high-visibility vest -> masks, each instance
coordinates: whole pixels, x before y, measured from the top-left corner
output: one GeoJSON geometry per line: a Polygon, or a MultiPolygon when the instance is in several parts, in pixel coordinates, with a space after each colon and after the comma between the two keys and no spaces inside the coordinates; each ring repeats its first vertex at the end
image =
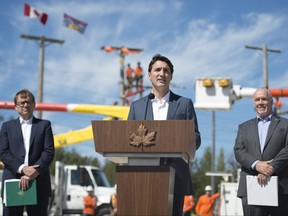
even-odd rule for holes
{"type": "Polygon", "coordinates": [[[188,212],[192,211],[193,208],[195,204],[194,199],[195,198],[191,195],[187,195],[184,197],[184,201],[183,212],[188,212]]]}
{"type": "Polygon", "coordinates": [[[83,196],[83,201],[84,205],[83,212],[81,213],[85,214],[94,215],[96,205],[97,201],[96,197],[88,195],[84,197],[83,196]]]}
{"type": "Polygon", "coordinates": [[[133,77],[133,74],[134,70],[133,69],[128,67],[126,70],[126,77],[133,77]]]}
{"type": "Polygon", "coordinates": [[[134,71],[135,71],[135,76],[138,77],[142,76],[142,71],[143,71],[142,67],[138,66],[137,66],[134,71]]]}

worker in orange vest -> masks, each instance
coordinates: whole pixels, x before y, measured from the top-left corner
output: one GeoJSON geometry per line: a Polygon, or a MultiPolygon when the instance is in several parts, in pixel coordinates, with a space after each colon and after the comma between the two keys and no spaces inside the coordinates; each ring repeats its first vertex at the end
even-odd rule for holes
{"type": "Polygon", "coordinates": [[[194,199],[195,198],[191,195],[186,195],[184,198],[183,212],[183,216],[191,216],[192,210],[195,204],[194,199]]]}
{"type": "Polygon", "coordinates": [[[83,201],[84,207],[82,212],[83,214],[83,216],[94,216],[95,210],[97,203],[97,199],[95,195],[94,194],[94,190],[92,186],[85,187],[87,192],[89,194],[83,197],[83,201]]]}
{"type": "Polygon", "coordinates": [[[127,65],[126,71],[125,69],[126,78],[129,90],[130,89],[132,88],[133,80],[134,82],[134,77],[133,72],[134,74],[134,69],[132,68],[131,67],[129,63],[127,65]]]}
{"type": "Polygon", "coordinates": [[[213,216],[213,207],[216,200],[220,195],[219,193],[211,194],[212,192],[212,187],[209,185],[208,184],[205,188],[205,194],[201,196],[200,197],[196,205],[195,209],[197,216],[213,216]]]}
{"type": "Polygon", "coordinates": [[[111,216],[116,216],[117,214],[117,193],[116,193],[112,195],[111,200],[111,205],[112,207],[110,213],[111,216]]]}
{"type": "Polygon", "coordinates": [[[143,88],[142,84],[143,86],[143,70],[140,64],[140,61],[139,63],[138,61],[137,66],[134,70],[136,85],[137,89],[141,89],[143,88]]]}

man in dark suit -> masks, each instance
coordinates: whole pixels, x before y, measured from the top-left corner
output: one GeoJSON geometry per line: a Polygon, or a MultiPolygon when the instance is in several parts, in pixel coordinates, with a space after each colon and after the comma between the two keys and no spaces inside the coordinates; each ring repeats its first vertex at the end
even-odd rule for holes
{"type": "MultiPolygon", "coordinates": [[[[25,89],[17,92],[14,99],[15,109],[19,114],[19,118],[3,123],[0,134],[0,154],[1,160],[4,164],[4,168],[2,180],[2,199],[5,179],[20,179],[19,188],[26,190],[29,186],[29,182],[36,179],[37,191],[37,205],[27,205],[26,210],[29,216],[48,216],[48,206],[49,198],[51,195],[51,187],[49,167],[54,158],[54,142],[51,125],[50,121],[38,119],[33,116],[33,112],[35,108],[35,99],[32,93],[25,89]]],[[[23,214],[24,206],[6,207],[4,203],[3,208],[3,216],[22,216],[23,214]]]]}
{"type": "Polygon", "coordinates": [[[234,149],[236,159],[241,165],[241,171],[238,192],[237,196],[241,198],[242,200],[243,211],[245,216],[274,216],[287,215],[288,209],[288,120],[277,116],[272,112],[273,99],[268,89],[260,88],[255,91],[253,97],[255,110],[257,117],[247,121],[239,125],[238,132],[234,149]],[[263,186],[267,184],[268,177],[272,175],[278,176],[278,184],[279,203],[278,207],[264,206],[248,205],[247,199],[246,176],[249,175],[257,176],[258,183],[263,186]]]}
{"type": "MultiPolygon", "coordinates": [[[[170,60],[164,56],[158,54],[153,57],[148,68],[148,77],[152,84],[152,93],[147,96],[132,103],[130,109],[128,120],[194,120],[196,140],[196,148],[198,149],[201,143],[200,133],[198,127],[197,119],[192,101],[189,99],[175,94],[168,89],[173,76],[174,68],[170,60]]],[[[175,170],[175,183],[174,188],[173,211],[173,215],[178,216],[182,214],[184,199],[184,195],[192,195],[192,183],[190,174],[189,165],[182,158],[169,158],[165,164],[172,166],[175,170]]]]}

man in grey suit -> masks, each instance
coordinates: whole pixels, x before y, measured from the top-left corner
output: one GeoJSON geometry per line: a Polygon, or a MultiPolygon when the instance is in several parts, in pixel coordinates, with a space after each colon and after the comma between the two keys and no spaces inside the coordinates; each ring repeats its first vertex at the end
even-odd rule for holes
{"type": "MultiPolygon", "coordinates": [[[[149,64],[148,71],[148,77],[152,84],[152,93],[139,100],[135,101],[131,104],[128,120],[194,120],[195,125],[196,147],[198,149],[201,143],[200,133],[198,127],[197,119],[192,101],[189,99],[175,94],[168,89],[173,76],[174,68],[170,60],[164,56],[158,54],[154,56],[149,64]]],[[[175,169],[175,183],[174,188],[173,211],[173,215],[177,216],[182,215],[184,198],[185,195],[192,195],[193,192],[189,166],[182,158],[170,158],[168,159],[162,159],[162,161],[165,165],[169,165],[175,169]]]]}
{"type": "Polygon", "coordinates": [[[277,116],[272,112],[273,99],[268,89],[260,88],[255,91],[253,96],[254,106],[257,115],[258,116],[239,125],[238,132],[234,148],[234,151],[236,159],[241,165],[241,171],[237,197],[238,195],[242,200],[243,211],[245,216],[274,216],[287,215],[288,211],[288,120],[277,116]],[[247,199],[246,176],[251,175],[257,176],[258,183],[264,187],[267,183],[268,177],[272,175],[277,176],[279,184],[278,186],[279,202],[278,207],[249,205],[248,206],[247,199]]]}
{"type": "MultiPolygon", "coordinates": [[[[2,180],[2,199],[3,197],[3,188],[5,180],[10,179],[20,179],[19,188],[26,190],[29,186],[30,181],[36,181],[37,199],[37,205],[27,205],[26,210],[29,216],[48,216],[48,206],[49,198],[51,195],[51,185],[49,167],[54,158],[54,140],[50,121],[46,120],[38,119],[33,116],[33,112],[35,108],[35,99],[33,95],[30,91],[24,89],[16,93],[14,100],[15,108],[19,115],[18,118],[3,123],[0,133],[0,154],[1,160],[4,164],[4,168],[2,180]]],[[[16,206],[8,207],[4,205],[3,212],[3,216],[23,216],[24,206],[16,206]]]]}

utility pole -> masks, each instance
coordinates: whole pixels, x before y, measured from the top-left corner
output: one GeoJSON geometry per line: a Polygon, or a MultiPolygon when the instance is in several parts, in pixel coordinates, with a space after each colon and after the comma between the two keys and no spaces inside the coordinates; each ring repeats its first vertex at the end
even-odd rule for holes
{"type": "Polygon", "coordinates": [[[262,48],[258,47],[250,46],[246,45],[245,48],[257,50],[261,50],[263,53],[263,73],[264,83],[264,87],[268,89],[269,88],[268,81],[268,63],[267,52],[281,53],[281,51],[279,50],[267,49],[267,45],[265,43],[262,48]]]}
{"type": "MultiPolygon", "coordinates": [[[[216,132],[215,134],[216,126],[215,115],[215,110],[213,110],[212,113],[212,141],[211,158],[211,172],[214,173],[215,171],[215,148],[216,132]]],[[[212,187],[212,193],[216,192],[215,191],[215,177],[216,176],[212,175],[211,174],[210,183],[212,187]]]]}
{"type": "MultiPolygon", "coordinates": [[[[45,38],[43,35],[42,37],[27,35],[21,35],[21,38],[26,39],[40,41],[39,46],[40,46],[39,61],[40,61],[39,66],[39,72],[38,91],[38,99],[37,101],[41,103],[42,101],[43,103],[43,89],[44,71],[44,49],[47,44],[45,44],[45,42],[52,43],[57,43],[62,45],[64,42],[64,40],[60,40],[48,38],[45,38]]],[[[38,118],[42,118],[42,111],[38,111],[38,118]]]]}
{"type": "Polygon", "coordinates": [[[125,105],[125,101],[126,99],[124,95],[125,91],[124,77],[125,63],[125,55],[132,54],[138,54],[143,51],[143,49],[135,48],[120,47],[104,46],[100,48],[107,52],[115,52],[119,51],[120,59],[120,97],[121,101],[120,105],[123,106],[125,105]]]}

